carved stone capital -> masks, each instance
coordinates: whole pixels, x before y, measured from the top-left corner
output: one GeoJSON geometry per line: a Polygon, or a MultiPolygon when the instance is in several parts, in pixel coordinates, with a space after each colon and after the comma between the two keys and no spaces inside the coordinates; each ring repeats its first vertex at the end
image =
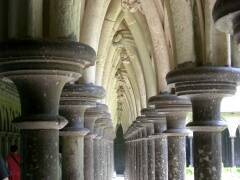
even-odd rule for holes
{"type": "Polygon", "coordinates": [[[139,10],[142,14],[143,13],[142,6],[139,0],[122,0],[122,7],[123,11],[127,11],[133,13],[139,10]]]}

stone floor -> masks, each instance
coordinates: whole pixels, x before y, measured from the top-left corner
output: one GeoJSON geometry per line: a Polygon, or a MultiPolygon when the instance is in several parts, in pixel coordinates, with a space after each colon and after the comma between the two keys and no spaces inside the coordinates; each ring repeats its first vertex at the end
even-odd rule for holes
{"type": "Polygon", "coordinates": [[[124,180],[124,175],[115,175],[117,176],[112,179],[114,180],[124,180]]]}

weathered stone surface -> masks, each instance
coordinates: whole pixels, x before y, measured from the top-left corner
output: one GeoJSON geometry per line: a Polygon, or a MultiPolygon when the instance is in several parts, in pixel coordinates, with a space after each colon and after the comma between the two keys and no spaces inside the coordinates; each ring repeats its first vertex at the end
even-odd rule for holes
{"type": "MultiPolygon", "coordinates": [[[[69,121],[68,125],[61,130],[60,135],[62,135],[62,159],[63,179],[84,179],[85,175],[84,166],[88,167],[88,164],[84,163],[85,154],[84,156],[85,149],[89,153],[93,152],[93,147],[90,143],[94,141],[89,139],[90,135],[85,142],[83,137],[90,131],[84,127],[84,113],[86,109],[92,107],[96,106],[96,100],[104,97],[105,93],[104,89],[101,87],[95,86],[92,84],[69,84],[64,87],[61,97],[60,104],[59,113],[68,119],[69,121]],[[69,153],[69,149],[71,149],[71,153],[69,153]]],[[[93,158],[88,160],[88,162],[93,164],[93,158]]],[[[90,179],[89,176],[85,178],[90,179]]],[[[93,178],[93,172],[91,177],[93,178]]],[[[89,175],[89,173],[86,174],[89,175]]]]}
{"type": "Polygon", "coordinates": [[[222,130],[226,127],[226,123],[221,121],[220,112],[220,104],[223,97],[226,96],[233,95],[236,91],[237,82],[240,80],[240,69],[235,68],[217,67],[199,67],[195,68],[188,68],[175,70],[168,73],[166,78],[168,83],[175,83],[176,91],[177,95],[189,97],[192,103],[193,113],[193,121],[187,125],[189,129],[193,130],[194,152],[194,168],[196,169],[195,174],[195,179],[205,179],[204,177],[211,179],[221,179],[221,169],[222,157],[220,152],[221,150],[221,144],[220,140],[222,130]]]}
{"type": "Polygon", "coordinates": [[[157,112],[161,114],[165,114],[166,118],[167,125],[167,129],[163,131],[163,134],[167,136],[168,140],[168,179],[179,179],[184,180],[185,176],[186,158],[181,158],[178,156],[186,153],[185,146],[181,145],[185,142],[185,137],[190,132],[185,128],[186,122],[186,113],[191,111],[191,104],[189,100],[185,99],[180,99],[175,95],[164,92],[157,96],[151,97],[148,104],[154,105],[157,112]]]}
{"type": "Polygon", "coordinates": [[[64,118],[58,115],[59,100],[61,92],[65,83],[77,80],[81,75],[83,68],[94,64],[95,60],[95,53],[93,49],[88,46],[73,41],[38,39],[23,39],[19,40],[15,39],[0,43],[0,77],[13,81],[17,88],[21,103],[21,116],[13,121],[14,125],[22,130],[22,136],[29,136],[29,138],[22,138],[21,142],[23,147],[23,159],[22,168],[25,169],[25,173],[22,173],[22,179],[30,179],[28,178],[39,179],[37,178],[58,180],[58,140],[59,134],[58,130],[65,126],[67,122],[64,118]],[[42,154],[45,157],[54,157],[49,162],[49,158],[43,158],[42,154]],[[42,147],[46,147],[48,151],[47,155],[45,151],[42,147]],[[27,152],[24,150],[29,149],[30,145],[32,150],[27,152]],[[48,147],[45,146],[45,142],[49,142],[48,147]],[[35,160],[33,161],[26,158],[30,157],[35,160]]]}
{"type": "Polygon", "coordinates": [[[168,146],[167,137],[163,135],[154,135],[155,141],[155,168],[156,180],[167,180],[168,178],[168,146]]]}
{"type": "Polygon", "coordinates": [[[213,19],[215,23],[215,26],[221,31],[228,33],[233,34],[238,44],[240,43],[240,34],[239,21],[240,3],[238,0],[217,0],[214,6],[213,11],[213,19]]]}

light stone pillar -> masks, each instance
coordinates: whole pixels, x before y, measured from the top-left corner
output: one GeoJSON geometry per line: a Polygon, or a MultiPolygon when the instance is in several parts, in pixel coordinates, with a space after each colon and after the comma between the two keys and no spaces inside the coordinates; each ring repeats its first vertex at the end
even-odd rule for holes
{"type": "Polygon", "coordinates": [[[174,95],[166,92],[164,93],[160,93],[160,95],[149,98],[149,102],[153,105],[155,105],[155,109],[160,113],[166,115],[167,129],[163,133],[168,136],[168,179],[174,179],[183,180],[185,179],[186,159],[186,140],[185,136],[189,134],[185,127],[186,123],[186,113],[191,111],[191,102],[186,99],[181,99],[174,95]]]}
{"type": "MultiPolygon", "coordinates": [[[[167,136],[166,136],[162,133],[166,128],[166,120],[165,115],[157,114],[155,108],[145,108],[141,110],[141,114],[145,115],[148,121],[153,123],[154,125],[154,133],[152,136],[154,137],[155,143],[155,179],[158,180],[167,180],[168,178],[168,155],[167,136]]],[[[149,101],[150,106],[151,105],[151,101],[149,101]]]]}
{"type": "Polygon", "coordinates": [[[94,145],[93,143],[94,151],[94,180],[101,180],[100,163],[101,159],[99,158],[101,157],[100,154],[100,141],[102,137],[102,136],[99,135],[100,125],[101,124],[95,124],[94,129],[95,134],[97,134],[97,135],[94,139],[94,145]]]}
{"type": "Polygon", "coordinates": [[[95,173],[96,179],[103,180],[104,176],[108,176],[107,175],[107,174],[105,175],[104,171],[105,169],[104,165],[105,161],[104,154],[105,144],[105,140],[103,136],[104,134],[104,127],[105,129],[108,125],[108,122],[111,122],[110,115],[109,113],[105,112],[104,112],[103,116],[95,121],[95,125],[94,130],[97,135],[98,133],[98,135],[95,139],[94,149],[99,150],[95,152],[94,153],[95,158],[93,159],[97,161],[94,164],[94,168],[96,171],[95,173]]]}
{"type": "Polygon", "coordinates": [[[101,117],[103,114],[104,111],[105,113],[108,109],[108,107],[107,106],[103,104],[97,103],[96,107],[92,108],[88,108],[85,112],[84,117],[84,127],[88,129],[90,132],[85,136],[84,143],[84,179],[87,180],[95,180],[94,177],[94,138],[98,135],[94,133],[94,126],[96,119],[101,117]]]}
{"type": "Polygon", "coordinates": [[[112,150],[113,139],[116,137],[114,129],[112,125],[106,128],[105,129],[105,137],[107,140],[107,156],[106,154],[107,162],[107,180],[112,180],[113,178],[113,162],[112,158],[114,158],[113,155],[113,148],[112,150]]]}

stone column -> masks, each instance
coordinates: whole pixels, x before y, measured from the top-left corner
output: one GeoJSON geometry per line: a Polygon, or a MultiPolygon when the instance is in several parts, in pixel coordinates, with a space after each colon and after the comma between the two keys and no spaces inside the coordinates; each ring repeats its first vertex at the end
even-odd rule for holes
{"type": "Polygon", "coordinates": [[[126,141],[126,172],[127,178],[128,180],[132,179],[132,180],[134,179],[133,170],[133,155],[132,150],[133,152],[132,145],[132,141],[133,139],[132,134],[134,131],[135,126],[133,125],[131,125],[125,134],[124,137],[126,139],[125,143],[126,141]]]}
{"type": "Polygon", "coordinates": [[[104,127],[105,129],[108,125],[107,121],[108,122],[111,121],[109,112],[108,114],[106,111],[101,118],[99,118],[96,120],[94,130],[96,134],[98,134],[97,138],[96,139],[95,145],[97,146],[97,145],[99,146],[95,148],[99,150],[95,153],[95,150],[94,153],[94,157],[95,155],[94,161],[96,158],[96,163],[94,168],[96,171],[95,176],[96,174],[97,178],[101,180],[104,179],[105,174],[104,171],[105,165],[104,167],[105,162],[104,155],[105,144],[105,140],[103,136],[104,136],[104,127]]]}
{"type": "MultiPolygon", "coordinates": [[[[168,178],[168,153],[167,136],[163,134],[163,131],[166,130],[166,120],[165,115],[157,114],[157,111],[154,109],[156,108],[145,108],[141,110],[141,114],[145,115],[148,121],[153,123],[154,125],[154,133],[152,136],[154,137],[155,143],[155,179],[158,180],[167,180],[168,178]]],[[[147,102],[151,105],[151,101],[147,102]]]]}
{"type": "Polygon", "coordinates": [[[9,148],[9,137],[8,133],[5,133],[4,137],[3,135],[3,148],[2,146],[3,154],[2,155],[5,160],[6,158],[9,154],[10,153],[9,148]]]}
{"type": "Polygon", "coordinates": [[[137,179],[139,180],[143,180],[143,176],[142,165],[143,167],[142,160],[142,132],[141,128],[138,128],[138,132],[137,147],[137,160],[138,158],[137,164],[137,168],[136,166],[137,170],[137,179]]]}
{"type": "MultiPolygon", "coordinates": [[[[240,40],[240,31],[239,24],[240,20],[239,19],[240,1],[236,0],[217,0],[213,8],[213,12],[212,13],[216,28],[219,30],[229,34],[233,34],[234,38],[236,41],[239,48],[240,40]]],[[[236,72],[236,69],[229,68],[228,70],[230,71],[233,70],[231,79],[231,83],[238,82],[239,82],[239,79],[232,79],[232,78],[238,74],[238,72],[236,72]]],[[[230,91],[229,91],[224,95],[230,94],[230,91]]],[[[228,79],[224,79],[225,82],[228,79]]],[[[214,112],[217,114],[218,114],[218,112],[214,112]]],[[[194,147],[195,145],[195,140],[194,142],[194,147]]],[[[219,110],[220,109],[216,110],[219,111],[219,110]]]]}
{"type": "Polygon", "coordinates": [[[136,120],[141,126],[145,126],[147,130],[147,138],[146,136],[147,141],[147,145],[148,163],[148,179],[151,180],[155,180],[155,144],[154,139],[152,135],[153,133],[154,135],[154,128],[153,123],[152,123],[148,121],[147,120],[145,116],[138,116],[136,119],[136,120]]]}
{"type": "Polygon", "coordinates": [[[96,106],[96,100],[104,97],[105,91],[100,87],[95,86],[91,84],[66,84],[61,95],[59,112],[62,116],[66,117],[69,121],[68,125],[61,130],[60,134],[62,137],[62,173],[63,179],[84,179],[84,136],[90,131],[84,127],[84,113],[86,109],[92,107],[96,106]]]}
{"type": "Polygon", "coordinates": [[[113,135],[115,134],[114,129],[112,125],[110,125],[110,126],[104,129],[105,133],[105,139],[107,140],[106,143],[107,143],[106,150],[106,155],[105,153],[107,164],[106,172],[107,174],[107,180],[112,180],[113,176],[112,168],[113,164],[111,163],[112,153],[111,149],[111,145],[113,142],[113,137],[114,137],[113,135]]]}
{"type": "Polygon", "coordinates": [[[18,148],[18,153],[21,154],[21,137],[20,132],[16,140],[16,144],[18,148]]]}
{"type": "Polygon", "coordinates": [[[142,132],[140,128],[136,127],[136,137],[135,141],[136,145],[135,144],[136,152],[136,179],[138,180],[142,179],[141,171],[142,159],[142,144],[141,142],[142,132]]]}
{"type": "Polygon", "coordinates": [[[129,142],[126,138],[125,136],[125,144],[126,150],[125,154],[126,152],[125,157],[125,178],[128,179],[129,179],[129,142]]]}
{"type": "Polygon", "coordinates": [[[168,129],[162,132],[168,137],[168,179],[176,179],[183,180],[185,179],[186,159],[186,140],[185,136],[189,134],[185,127],[186,123],[186,112],[191,112],[191,102],[188,100],[179,98],[175,95],[164,92],[157,96],[152,97],[148,100],[154,105],[157,112],[166,115],[167,128],[168,129]]]}
{"type": "Polygon", "coordinates": [[[136,141],[135,134],[136,133],[134,129],[131,135],[132,140],[131,141],[131,159],[132,157],[131,164],[131,169],[132,179],[135,180],[136,180],[136,150],[135,145],[136,141]]]}
{"type": "Polygon", "coordinates": [[[106,112],[105,112],[102,117],[97,119],[95,123],[96,124],[100,124],[99,135],[102,136],[99,143],[100,149],[99,148],[100,158],[100,179],[105,180],[107,179],[107,166],[106,151],[107,141],[104,137],[104,129],[112,125],[112,120],[110,118],[110,114],[106,112]]]}
{"type": "Polygon", "coordinates": [[[93,144],[94,150],[94,180],[101,180],[100,163],[101,159],[100,158],[100,139],[103,137],[99,135],[100,125],[101,124],[95,124],[94,127],[94,131],[96,135],[97,133],[97,135],[94,139],[94,146],[93,144]]]}
{"type": "Polygon", "coordinates": [[[222,98],[225,96],[233,95],[236,91],[237,82],[240,82],[240,69],[224,67],[198,67],[194,68],[185,68],[169,72],[166,78],[168,83],[175,83],[177,96],[188,96],[192,103],[193,121],[186,126],[195,132],[193,133],[194,153],[194,175],[196,180],[207,179],[217,180],[221,179],[222,166],[221,137],[221,131],[226,128],[226,122],[221,121],[220,112],[220,106],[222,98]]]}
{"type": "Polygon", "coordinates": [[[4,156],[2,155],[4,155],[3,152],[3,146],[4,148],[3,143],[3,139],[5,135],[5,132],[4,131],[0,131],[0,155],[4,156]]]}
{"type": "Polygon", "coordinates": [[[113,179],[115,169],[114,162],[114,140],[116,137],[115,131],[114,130],[114,135],[112,135],[112,139],[110,143],[111,155],[111,167],[110,165],[111,169],[111,173],[110,171],[111,175],[110,177],[112,177],[113,179]]]}
{"type": "Polygon", "coordinates": [[[85,111],[84,118],[84,127],[88,129],[89,131],[89,133],[85,136],[84,141],[84,179],[87,180],[97,180],[98,176],[94,177],[94,164],[96,163],[94,160],[94,138],[98,135],[94,133],[94,125],[97,118],[99,118],[104,114],[102,113],[108,111],[108,107],[107,106],[103,104],[97,103],[96,107],[90,108],[89,108],[85,111]]]}
{"type": "Polygon", "coordinates": [[[16,118],[13,122],[16,127],[21,129],[22,171],[22,179],[39,179],[37,178],[58,180],[58,168],[59,156],[58,152],[59,136],[59,130],[66,125],[67,120],[58,115],[58,111],[60,95],[64,85],[68,82],[77,80],[81,75],[82,69],[86,66],[94,64],[94,59],[92,55],[93,50],[89,47],[76,42],[60,40],[30,39],[24,39],[20,40],[15,39],[0,43],[0,57],[1,61],[0,66],[0,75],[14,82],[18,90],[21,103],[21,117],[16,118]]]}
{"type": "Polygon", "coordinates": [[[141,138],[138,140],[142,141],[139,143],[141,150],[140,149],[141,154],[140,167],[139,166],[140,174],[139,172],[140,179],[144,180],[148,180],[148,144],[147,133],[146,126],[141,126],[141,124],[140,123],[135,121],[134,123],[137,128],[141,129],[141,138]]]}
{"type": "MultiPolygon", "coordinates": [[[[17,137],[20,135],[17,133],[12,133],[12,135],[10,139],[10,146],[14,145],[18,145],[16,143],[17,137]]],[[[19,146],[18,148],[20,148],[19,146]]]]}

